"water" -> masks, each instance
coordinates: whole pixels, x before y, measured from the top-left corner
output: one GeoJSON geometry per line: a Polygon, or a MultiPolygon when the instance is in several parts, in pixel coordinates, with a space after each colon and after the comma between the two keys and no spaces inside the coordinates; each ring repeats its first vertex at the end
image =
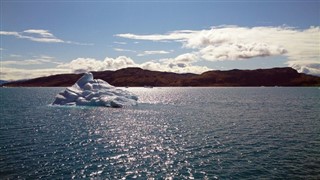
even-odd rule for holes
{"type": "Polygon", "coordinates": [[[38,178],[53,179],[78,179],[82,178],[105,179],[153,179],[264,179],[284,178],[289,179],[320,179],[320,88],[284,88],[273,88],[131,88],[127,89],[139,95],[139,106],[116,109],[98,107],[57,107],[48,105],[53,101],[55,96],[62,88],[0,88],[1,111],[0,144],[0,179],[12,179],[23,178],[34,179],[38,178]]]}

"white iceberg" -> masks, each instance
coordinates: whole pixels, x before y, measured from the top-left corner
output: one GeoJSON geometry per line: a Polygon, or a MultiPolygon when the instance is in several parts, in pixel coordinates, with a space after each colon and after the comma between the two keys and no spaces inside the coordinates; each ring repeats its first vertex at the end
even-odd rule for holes
{"type": "Polygon", "coordinates": [[[55,101],[51,104],[56,105],[70,105],[93,106],[98,106],[113,107],[117,108],[127,106],[137,105],[138,97],[128,91],[116,88],[115,87],[100,79],[93,79],[92,73],[86,73],[72,86],[67,88],[56,96],[55,101]]]}

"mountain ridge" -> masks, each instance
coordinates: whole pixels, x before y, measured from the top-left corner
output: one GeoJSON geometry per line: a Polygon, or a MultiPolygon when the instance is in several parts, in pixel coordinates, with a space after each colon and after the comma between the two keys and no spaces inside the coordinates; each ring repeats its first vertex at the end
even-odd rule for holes
{"type": "MultiPolygon", "coordinates": [[[[169,72],[165,72],[146,70],[139,68],[132,67],[117,70],[115,71],[104,71],[92,72],[96,80],[97,79],[102,79],[115,86],[128,86],[132,87],[149,86],[320,86],[320,77],[299,73],[295,70],[289,67],[265,69],[245,70],[234,69],[225,71],[217,70],[208,71],[201,74],[197,74],[187,73],[181,74],[169,72]]],[[[10,82],[1,86],[18,87],[61,87],[70,86],[76,82],[83,74],[59,74],[45,77],[36,78],[24,81],[10,82]]]]}

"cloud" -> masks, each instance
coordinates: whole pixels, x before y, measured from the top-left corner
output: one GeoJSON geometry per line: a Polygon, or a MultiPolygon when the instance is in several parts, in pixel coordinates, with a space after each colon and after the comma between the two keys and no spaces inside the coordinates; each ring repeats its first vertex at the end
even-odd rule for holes
{"type": "Polygon", "coordinates": [[[288,52],[287,51],[287,50],[283,48],[262,43],[250,43],[244,44],[240,43],[236,44],[230,43],[232,44],[226,44],[218,46],[216,46],[210,45],[203,48],[199,51],[202,58],[209,61],[215,61],[232,60],[247,59],[257,57],[262,57],[271,56],[282,55],[288,52]]]}
{"type": "Polygon", "coordinates": [[[198,58],[199,57],[195,54],[191,53],[186,53],[181,55],[180,55],[175,58],[174,61],[177,62],[190,63],[195,62],[198,58]]]}
{"type": "Polygon", "coordinates": [[[200,74],[207,71],[211,70],[213,70],[205,66],[198,66],[190,64],[184,63],[175,63],[173,62],[169,63],[169,61],[164,62],[162,63],[150,61],[143,63],[138,67],[142,67],[140,68],[149,70],[158,71],[170,72],[179,73],[191,73],[200,74]]]}
{"type": "Polygon", "coordinates": [[[320,61],[290,61],[287,63],[289,67],[291,67],[295,69],[300,73],[312,74],[313,75],[320,76],[320,61]]]}
{"type": "Polygon", "coordinates": [[[105,70],[115,70],[128,67],[132,67],[136,66],[136,64],[131,58],[124,56],[120,56],[116,58],[112,58],[106,57],[104,61],[104,63],[108,66],[106,66],[105,70]]]}
{"type": "Polygon", "coordinates": [[[73,60],[69,63],[62,64],[57,66],[58,68],[71,69],[72,72],[80,72],[95,71],[114,70],[115,70],[128,67],[132,67],[137,66],[131,58],[124,56],[120,56],[116,58],[112,58],[106,57],[103,61],[94,59],[95,58],[78,58],[74,60],[73,60]]]}
{"type": "Polygon", "coordinates": [[[17,68],[1,67],[0,79],[5,80],[18,80],[29,79],[46,76],[58,74],[71,73],[71,71],[67,69],[52,68],[38,69],[29,69],[17,68]]]}
{"type": "Polygon", "coordinates": [[[127,33],[128,34],[117,34],[118,37],[140,40],[159,41],[170,41],[179,42],[182,44],[182,48],[189,49],[196,53],[200,59],[210,61],[217,61],[240,60],[260,57],[283,56],[287,58],[288,62],[293,61],[314,61],[319,62],[320,56],[320,40],[319,36],[320,32],[320,27],[316,27],[312,26],[306,29],[299,29],[291,27],[282,26],[278,27],[273,27],[269,26],[265,27],[249,27],[227,26],[219,26],[208,29],[194,31],[192,30],[184,30],[169,32],[165,34],[159,34],[139,35],[127,33]]]}
{"type": "MultiPolygon", "coordinates": [[[[33,65],[37,65],[50,63],[55,64],[61,64],[61,62],[58,62],[54,60],[54,57],[43,55],[39,56],[35,56],[33,59],[15,60],[3,60],[0,62],[1,66],[20,66],[33,65]]],[[[12,57],[21,57],[23,56],[17,55],[9,55],[12,57]]]]}
{"type": "Polygon", "coordinates": [[[16,54],[10,54],[10,57],[16,58],[21,57],[23,56],[16,54]]]}
{"type": "Polygon", "coordinates": [[[134,62],[134,60],[129,57],[121,56],[114,58],[107,57],[103,60],[99,60],[92,58],[78,58],[71,61],[67,63],[59,63],[55,68],[35,69],[17,68],[17,65],[32,65],[44,63],[47,61],[53,63],[53,57],[47,56],[37,56],[38,58],[41,57],[44,59],[31,59],[20,61],[3,61],[1,65],[2,66],[1,73],[1,79],[9,80],[28,79],[42,76],[46,76],[55,74],[68,73],[81,73],[91,71],[95,71],[116,70],[129,67],[139,67],[143,69],[153,70],[158,71],[173,72],[178,73],[202,73],[211,69],[205,66],[197,66],[192,63],[196,62],[198,57],[194,54],[190,53],[186,53],[178,56],[174,58],[164,59],[157,61],[150,61],[140,64],[134,62]],[[15,65],[15,67],[7,67],[11,65],[15,65]]]}
{"type": "Polygon", "coordinates": [[[161,35],[162,34],[144,35],[137,35],[128,33],[126,34],[116,34],[115,36],[124,38],[140,40],[144,40],[159,41],[179,40],[181,40],[189,38],[192,34],[190,33],[194,31],[176,31],[167,34],[161,35]]]}
{"type": "Polygon", "coordinates": [[[30,29],[28,30],[22,31],[26,33],[36,34],[42,37],[49,38],[55,38],[53,34],[51,34],[48,30],[34,29],[30,29]]]}
{"type": "Polygon", "coordinates": [[[120,42],[116,41],[112,43],[123,45],[126,45],[128,43],[124,42],[120,42]]]}
{"type": "Polygon", "coordinates": [[[210,70],[210,69],[204,66],[195,66],[191,63],[194,63],[197,57],[194,54],[189,53],[177,56],[176,58],[164,59],[157,61],[150,61],[140,64],[135,63],[131,58],[125,56],[121,56],[114,58],[107,57],[103,60],[97,60],[93,58],[78,58],[73,60],[69,63],[62,64],[57,66],[58,68],[71,69],[72,72],[79,72],[96,71],[115,70],[130,67],[139,67],[143,69],[171,72],[182,73],[187,73],[185,72],[194,73],[201,73],[210,70]]]}
{"type": "Polygon", "coordinates": [[[151,62],[143,63],[141,66],[141,68],[145,69],[162,71],[180,73],[193,73],[200,74],[206,71],[213,70],[205,66],[197,66],[193,64],[198,61],[198,57],[196,54],[190,53],[186,53],[184,54],[178,55],[177,57],[164,59],[159,60],[160,63],[155,62],[151,62]]]}
{"type": "Polygon", "coordinates": [[[34,56],[35,58],[48,59],[56,59],[54,57],[46,55],[41,55],[39,56],[34,56]]]}
{"type": "Polygon", "coordinates": [[[281,55],[285,56],[290,60],[299,60],[303,59],[307,60],[314,59],[315,55],[319,60],[319,51],[320,41],[319,34],[320,32],[319,27],[311,27],[305,30],[300,30],[288,27],[256,27],[250,28],[233,26],[235,27],[223,27],[200,31],[195,34],[184,42],[183,46],[187,48],[198,49],[203,57],[207,60],[215,61],[216,60],[238,60],[257,57],[274,56],[281,55]]]}
{"type": "Polygon", "coordinates": [[[13,36],[17,38],[24,39],[28,39],[35,42],[50,43],[64,43],[68,44],[85,45],[92,45],[94,44],[86,43],[82,43],[70,41],[66,41],[58,38],[56,37],[51,33],[47,30],[39,29],[31,29],[21,32],[4,31],[0,31],[0,35],[13,36]]]}
{"type": "Polygon", "coordinates": [[[21,35],[17,32],[12,32],[4,31],[0,31],[0,35],[4,35],[13,36],[19,37],[21,35]]]}
{"type": "Polygon", "coordinates": [[[168,54],[172,52],[168,51],[158,50],[160,51],[143,51],[143,52],[138,54],[137,56],[145,56],[149,55],[164,54],[168,54]]]}
{"type": "Polygon", "coordinates": [[[15,61],[9,61],[11,60],[7,61],[1,61],[1,65],[3,66],[14,65],[30,65],[43,64],[43,62],[38,60],[34,60],[30,59],[32,60],[15,61]]]}
{"type": "Polygon", "coordinates": [[[119,48],[112,48],[116,51],[121,52],[129,52],[136,53],[136,51],[132,50],[125,49],[119,48]]]}
{"type": "Polygon", "coordinates": [[[0,31],[0,35],[14,36],[18,38],[24,39],[28,39],[32,41],[38,42],[53,43],[63,43],[64,41],[53,36],[49,31],[45,30],[26,30],[22,32],[16,32],[0,31]],[[36,36],[30,36],[32,35],[38,35],[36,36]]]}
{"type": "MultiPolygon", "coordinates": [[[[168,51],[158,50],[160,51],[144,51],[136,55],[139,56],[145,56],[149,55],[164,54],[168,54],[172,52],[168,51]]],[[[113,50],[120,52],[126,52],[137,53],[137,51],[133,50],[118,48],[113,48],[113,50]]]]}

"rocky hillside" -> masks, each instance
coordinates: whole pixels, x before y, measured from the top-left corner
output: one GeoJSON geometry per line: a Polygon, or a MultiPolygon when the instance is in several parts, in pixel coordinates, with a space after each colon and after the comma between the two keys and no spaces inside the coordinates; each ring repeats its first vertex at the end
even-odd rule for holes
{"type": "MultiPolygon", "coordinates": [[[[109,71],[93,72],[95,79],[102,79],[115,86],[131,86],[129,87],[138,86],[320,86],[320,77],[313,76],[300,73],[291,68],[278,68],[268,69],[246,70],[213,71],[209,71],[199,75],[190,73],[186,74],[180,74],[164,72],[144,70],[139,68],[128,68],[115,71],[109,71]]],[[[75,83],[83,74],[61,74],[45,77],[37,78],[25,81],[6,83],[5,86],[45,87],[60,87],[69,86],[75,83]]]]}

